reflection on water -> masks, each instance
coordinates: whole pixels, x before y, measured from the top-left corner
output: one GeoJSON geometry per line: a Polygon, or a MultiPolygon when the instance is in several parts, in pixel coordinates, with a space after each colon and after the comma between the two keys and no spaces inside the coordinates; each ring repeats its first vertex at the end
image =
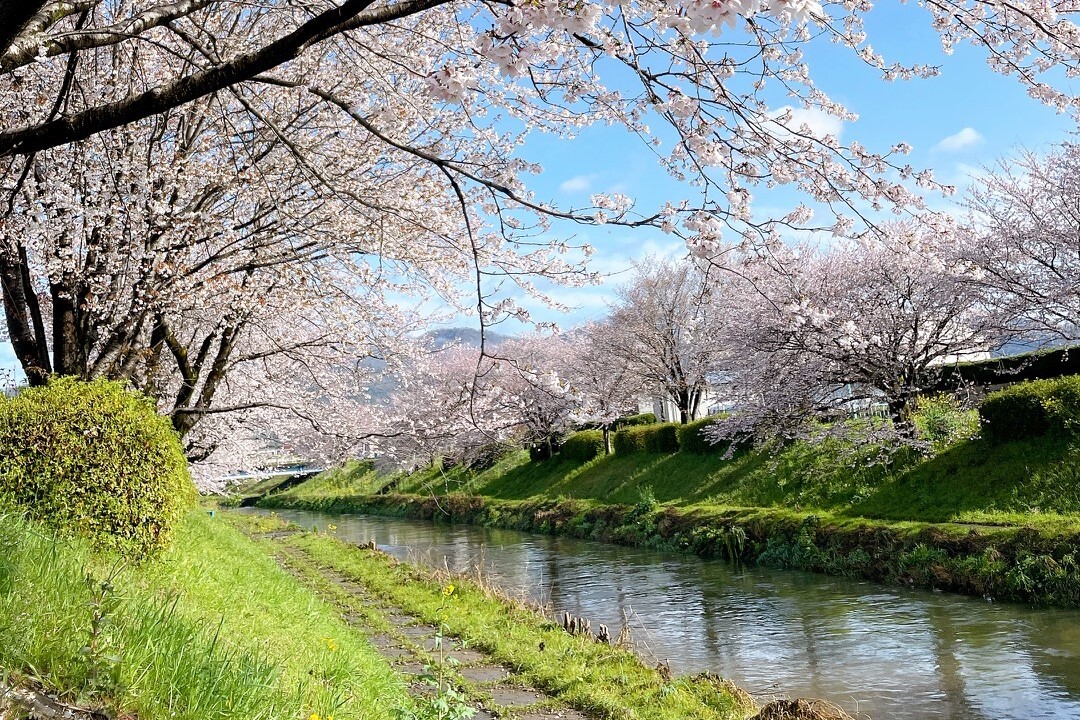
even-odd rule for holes
{"type": "Polygon", "coordinates": [[[337,524],[336,536],[361,544],[375,538],[382,549],[400,558],[463,571],[482,565],[486,576],[507,590],[590,619],[594,628],[605,622],[615,635],[621,626],[621,610],[629,611],[633,636],[643,653],[668,662],[679,673],[711,671],[732,679],[759,697],[774,693],[824,698],[882,720],[890,718],[966,720],[1080,718],[1080,612],[997,604],[966,597],[884,587],[866,582],[758,568],[734,569],[726,563],[607,544],[509,531],[388,518],[278,510],[279,515],[307,527],[337,524]]]}

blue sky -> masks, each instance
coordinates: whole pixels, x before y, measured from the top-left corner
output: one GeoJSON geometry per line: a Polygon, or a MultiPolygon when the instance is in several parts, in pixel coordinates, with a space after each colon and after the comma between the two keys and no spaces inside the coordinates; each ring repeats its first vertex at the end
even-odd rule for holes
{"type": "MultiPolygon", "coordinates": [[[[833,128],[844,141],[858,140],[873,150],[884,151],[902,139],[915,148],[908,159],[914,167],[933,167],[939,180],[964,186],[970,174],[1020,146],[1038,149],[1065,138],[1077,126],[1070,116],[1059,114],[1029,98],[1019,82],[992,72],[985,64],[985,54],[969,46],[959,46],[951,57],[943,54],[924,8],[888,0],[877,5],[866,21],[869,42],[891,62],[941,64],[942,72],[938,78],[889,83],[879,80],[876,73],[855,62],[848,50],[822,42],[805,54],[817,85],[861,117],[833,128]]],[[[531,139],[521,154],[544,165],[544,173],[530,182],[538,197],[565,206],[586,204],[592,192],[618,191],[638,199],[643,209],[678,199],[693,191],[670,179],[639,140],[611,126],[588,129],[573,141],[538,135],[531,139]]],[[[686,252],[680,242],[653,230],[633,231],[609,227],[586,227],[558,224],[552,230],[591,243],[596,249],[592,267],[610,276],[602,286],[558,291],[559,300],[578,308],[567,317],[526,301],[536,319],[556,321],[563,328],[602,316],[616,286],[625,280],[631,261],[649,254],[677,255],[686,252]]],[[[792,207],[800,198],[789,192],[779,192],[757,202],[775,207],[792,207]]],[[[9,346],[0,342],[0,368],[15,366],[9,346]]],[[[932,200],[936,207],[946,207],[950,201],[932,200]]]]}
{"type": "MultiPolygon", "coordinates": [[[[985,53],[969,45],[957,46],[952,56],[944,54],[927,12],[913,3],[901,4],[892,0],[878,4],[866,20],[867,39],[888,61],[940,65],[939,77],[887,83],[878,78],[878,73],[856,62],[847,49],[822,42],[805,53],[816,85],[860,117],[855,123],[827,120],[845,143],[856,139],[872,150],[884,152],[901,139],[914,147],[907,159],[915,168],[932,167],[938,180],[958,186],[957,198],[928,197],[928,203],[937,210],[955,207],[972,175],[1019,147],[1039,149],[1066,138],[1076,127],[1074,119],[1032,100],[1017,80],[994,73],[985,63],[985,53]]],[[[579,206],[586,201],[590,192],[619,191],[638,199],[644,209],[689,192],[667,177],[647,149],[616,128],[591,128],[571,142],[539,137],[527,147],[532,157],[544,165],[545,173],[533,183],[539,197],[579,206]]],[[[613,274],[603,286],[559,292],[559,300],[579,306],[570,316],[561,316],[530,304],[534,317],[554,320],[564,327],[602,316],[616,286],[624,281],[632,260],[648,253],[675,255],[686,253],[680,242],[655,230],[558,226],[596,247],[595,268],[613,274]]],[[[756,204],[790,210],[801,198],[791,191],[776,191],[769,195],[756,191],[756,204]]]]}

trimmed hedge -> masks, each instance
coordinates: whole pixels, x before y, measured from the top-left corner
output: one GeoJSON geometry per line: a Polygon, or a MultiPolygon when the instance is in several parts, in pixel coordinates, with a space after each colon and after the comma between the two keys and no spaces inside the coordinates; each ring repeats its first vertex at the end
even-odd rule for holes
{"type": "Polygon", "coordinates": [[[681,451],[703,454],[727,450],[728,443],[713,444],[707,438],[702,435],[702,431],[708,426],[714,424],[718,418],[717,416],[711,416],[677,427],[678,444],[681,451]]]}
{"type": "Polygon", "coordinates": [[[604,436],[601,430],[584,430],[569,435],[560,448],[559,455],[565,458],[581,462],[587,462],[604,453],[604,436]]]}
{"type": "Polygon", "coordinates": [[[650,412],[633,415],[625,416],[616,420],[613,427],[617,430],[625,428],[646,425],[651,425],[656,423],[657,419],[654,413],[650,412]]]}
{"type": "Polygon", "coordinates": [[[74,531],[87,536],[95,546],[112,548],[135,557],[149,556],[167,545],[174,525],[195,502],[196,494],[179,438],[167,419],[158,415],[150,398],[124,390],[119,384],[102,380],[87,383],[70,378],[56,378],[46,386],[26,389],[8,401],[0,402],[0,497],[62,531],[74,531]]]}
{"type": "Polygon", "coordinates": [[[678,432],[679,424],[675,423],[663,423],[626,428],[614,434],[613,443],[615,454],[628,454],[638,452],[665,453],[677,452],[679,448],[678,432]]]}
{"type": "Polygon", "coordinates": [[[979,407],[984,437],[996,444],[1039,436],[1051,432],[1074,434],[1080,431],[1080,376],[1069,376],[1055,379],[1030,381],[990,394],[979,407]]]}

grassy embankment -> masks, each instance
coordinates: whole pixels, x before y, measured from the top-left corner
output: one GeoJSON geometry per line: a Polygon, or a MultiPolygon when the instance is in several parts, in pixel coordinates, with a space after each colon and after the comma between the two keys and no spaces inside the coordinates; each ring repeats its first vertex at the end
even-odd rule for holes
{"type": "MultiPolygon", "coordinates": [[[[364,617],[364,623],[382,633],[393,628],[371,600],[349,594],[341,581],[359,583],[383,603],[422,620],[468,647],[481,650],[487,658],[512,670],[512,682],[543,689],[552,698],[595,716],[607,718],[700,719],[744,718],[753,712],[753,701],[736,687],[709,674],[674,679],[645,664],[628,649],[595,641],[592,637],[571,634],[528,607],[470,579],[400,563],[390,556],[344,543],[329,535],[299,533],[266,541],[318,593],[333,598],[347,613],[364,617]]],[[[233,516],[230,521],[242,526],[253,521],[251,516],[233,516]]]]}
{"type": "Polygon", "coordinates": [[[645,665],[627,650],[569,634],[531,609],[499,597],[476,583],[410,567],[379,553],[353,548],[330,537],[296,533],[254,540],[244,535],[282,529],[280,521],[222,514],[213,519],[198,511],[183,520],[174,542],[161,558],[133,567],[120,562],[114,556],[91,552],[81,540],[57,537],[13,513],[0,514],[0,687],[13,684],[40,688],[75,706],[104,709],[110,717],[256,720],[260,718],[418,720],[459,716],[440,714],[434,701],[410,697],[404,676],[396,674],[364,633],[389,628],[389,613],[406,611],[509,667],[515,680],[543,689],[555,700],[605,718],[739,720],[754,712],[751,699],[735,687],[712,676],[672,679],[645,665]],[[379,605],[349,591],[342,577],[380,598],[379,605]]]}
{"type": "Polygon", "coordinates": [[[78,706],[103,708],[112,717],[191,719],[234,718],[248,720],[293,718],[382,719],[393,706],[412,707],[403,682],[367,641],[339,619],[338,613],[279,568],[271,557],[234,529],[197,511],[184,519],[171,546],[160,559],[132,567],[113,556],[91,552],[82,540],[57,537],[13,513],[0,514],[0,674],[6,683],[31,684],[78,706]]]}
{"type": "Polygon", "coordinates": [[[814,446],[798,442],[778,451],[745,452],[727,461],[717,454],[673,453],[600,457],[585,463],[562,459],[531,463],[524,453],[515,454],[484,471],[427,469],[410,475],[380,475],[363,463],[354,463],[263,500],[262,505],[378,512],[452,520],[688,550],[706,556],[734,557],[746,561],[1010,599],[1080,606],[1080,446],[1060,437],[1046,436],[997,446],[978,439],[961,442],[931,458],[898,457],[888,466],[866,462],[874,448],[855,450],[835,440],[814,446]]]}

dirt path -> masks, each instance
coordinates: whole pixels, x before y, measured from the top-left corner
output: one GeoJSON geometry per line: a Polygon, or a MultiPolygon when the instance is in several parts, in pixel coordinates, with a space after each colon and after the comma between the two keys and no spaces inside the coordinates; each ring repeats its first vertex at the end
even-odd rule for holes
{"type": "Polygon", "coordinates": [[[107,716],[102,713],[81,708],[63,703],[51,694],[27,684],[16,684],[11,677],[0,677],[0,720],[107,720],[107,716]]]}
{"type": "Polygon", "coordinates": [[[512,670],[494,661],[481,650],[467,646],[457,638],[442,635],[439,629],[373,595],[367,588],[332,569],[322,566],[302,550],[274,542],[272,546],[278,564],[321,597],[339,608],[345,621],[364,634],[394,669],[404,677],[411,695],[422,703],[440,698],[472,707],[476,710],[472,720],[493,720],[498,717],[516,720],[588,720],[586,716],[520,680],[512,670]]]}

